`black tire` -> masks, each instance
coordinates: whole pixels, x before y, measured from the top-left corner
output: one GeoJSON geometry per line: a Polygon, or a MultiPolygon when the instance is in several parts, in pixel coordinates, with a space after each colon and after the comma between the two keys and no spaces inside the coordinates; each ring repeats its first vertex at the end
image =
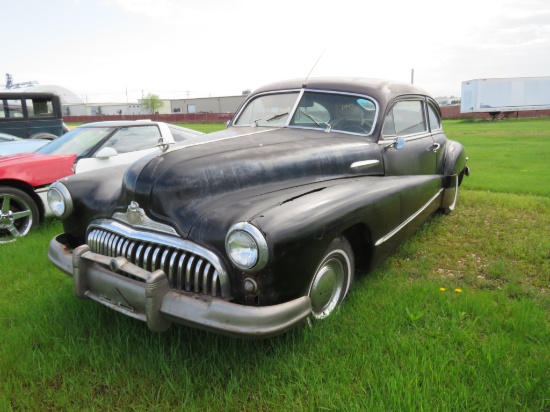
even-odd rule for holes
{"type": "Polygon", "coordinates": [[[13,241],[19,237],[24,236],[33,228],[39,224],[39,213],[38,208],[34,200],[26,193],[21,190],[7,186],[0,186],[0,244],[13,241]]]}
{"type": "Polygon", "coordinates": [[[323,319],[330,315],[341,303],[344,299],[349,291],[353,283],[355,268],[355,264],[353,252],[351,246],[345,237],[341,236],[336,238],[332,241],[320,262],[312,279],[308,292],[312,305],[312,313],[311,317],[315,320],[319,319],[323,319]]]}
{"type": "Polygon", "coordinates": [[[53,134],[43,132],[41,133],[37,133],[28,137],[31,139],[42,139],[53,140],[57,139],[58,136],[57,136],[53,134]]]}

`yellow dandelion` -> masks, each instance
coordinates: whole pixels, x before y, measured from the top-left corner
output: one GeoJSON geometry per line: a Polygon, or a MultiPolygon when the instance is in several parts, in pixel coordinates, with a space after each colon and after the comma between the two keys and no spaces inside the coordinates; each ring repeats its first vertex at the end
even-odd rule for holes
{"type": "Polygon", "coordinates": [[[446,291],[446,288],[442,287],[438,290],[442,291],[446,291]]]}
{"type": "Polygon", "coordinates": [[[458,288],[457,289],[456,287],[455,292],[460,293],[462,292],[462,289],[458,288]]]}

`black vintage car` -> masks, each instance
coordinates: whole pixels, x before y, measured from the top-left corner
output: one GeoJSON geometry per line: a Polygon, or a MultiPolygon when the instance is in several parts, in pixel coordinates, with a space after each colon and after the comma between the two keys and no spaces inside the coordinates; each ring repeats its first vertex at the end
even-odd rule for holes
{"type": "Polygon", "coordinates": [[[131,317],[146,321],[151,331],[163,331],[173,322],[236,336],[263,337],[279,334],[309,318],[324,319],[342,302],[352,285],[356,266],[369,270],[394,250],[417,227],[436,211],[449,212],[455,207],[458,187],[468,172],[464,147],[443,135],[438,105],[427,93],[413,85],[359,78],[322,78],[276,82],[254,91],[239,109],[226,130],[170,146],[135,162],[127,169],[109,169],[68,177],[53,184],[48,194],[51,209],[63,220],[64,233],[52,240],[48,254],[53,263],[73,278],[75,295],[94,300],[131,317]]]}

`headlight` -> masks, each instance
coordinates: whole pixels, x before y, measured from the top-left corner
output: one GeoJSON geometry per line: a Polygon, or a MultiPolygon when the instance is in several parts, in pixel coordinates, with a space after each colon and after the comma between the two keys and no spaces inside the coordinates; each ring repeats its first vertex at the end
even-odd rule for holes
{"type": "Polygon", "coordinates": [[[72,199],[68,190],[63,184],[58,181],[52,184],[49,189],[47,194],[47,198],[48,204],[54,215],[58,217],[65,217],[71,214],[73,208],[72,199]]]}
{"type": "Polygon", "coordinates": [[[245,271],[257,271],[262,269],[266,265],[268,257],[268,250],[267,243],[262,233],[254,226],[246,222],[241,222],[232,226],[228,231],[225,242],[227,254],[235,266],[245,271]]]}

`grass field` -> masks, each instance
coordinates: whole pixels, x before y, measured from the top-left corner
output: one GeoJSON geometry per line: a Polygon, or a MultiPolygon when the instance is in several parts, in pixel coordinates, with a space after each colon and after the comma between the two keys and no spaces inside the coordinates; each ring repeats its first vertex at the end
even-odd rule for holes
{"type": "Polygon", "coordinates": [[[325,411],[550,411],[550,166],[550,119],[514,120],[501,121],[445,121],[444,126],[448,136],[463,143],[467,148],[472,175],[464,181],[456,210],[450,216],[435,215],[375,272],[359,277],[350,296],[340,310],[326,320],[265,341],[243,341],[177,326],[162,334],[151,334],[143,323],[125,317],[89,301],[78,300],[73,296],[71,280],[53,267],[44,256],[49,239],[61,231],[61,224],[51,220],[27,237],[0,248],[0,411],[33,410],[102,410],[325,411]]]}

